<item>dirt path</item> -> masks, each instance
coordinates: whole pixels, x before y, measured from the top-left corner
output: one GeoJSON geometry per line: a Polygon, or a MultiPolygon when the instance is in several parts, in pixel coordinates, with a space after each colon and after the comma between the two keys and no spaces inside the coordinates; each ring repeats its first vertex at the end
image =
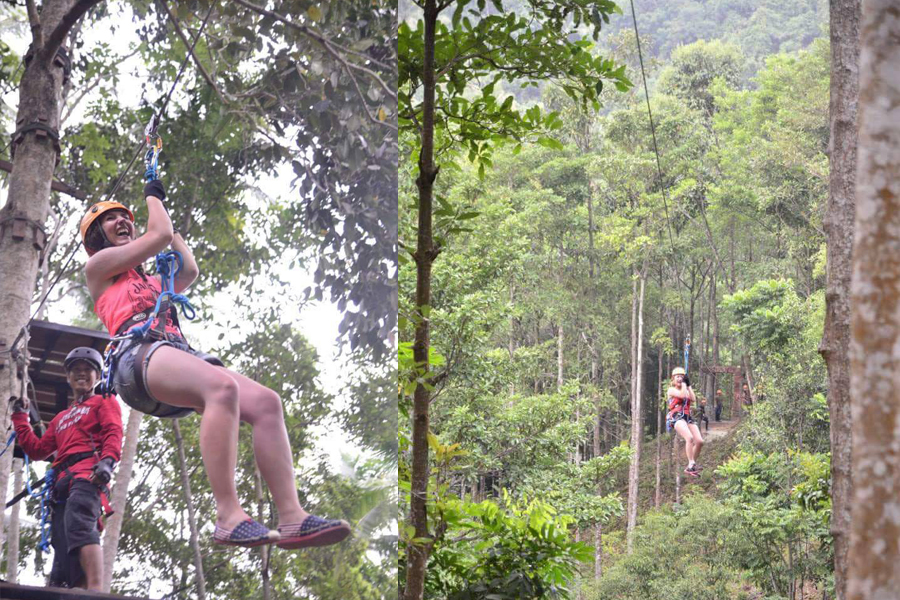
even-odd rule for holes
{"type": "Polygon", "coordinates": [[[707,432],[705,426],[701,431],[705,441],[710,442],[727,435],[739,422],[738,420],[725,420],[718,422],[712,419],[709,421],[709,431],[707,432]]]}

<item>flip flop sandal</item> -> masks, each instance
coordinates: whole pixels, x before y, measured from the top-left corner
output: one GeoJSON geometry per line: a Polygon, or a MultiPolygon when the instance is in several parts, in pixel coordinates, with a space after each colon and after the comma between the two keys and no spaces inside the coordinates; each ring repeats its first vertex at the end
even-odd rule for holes
{"type": "Polygon", "coordinates": [[[282,537],[276,545],[280,548],[293,549],[331,545],[339,542],[346,538],[351,532],[350,525],[344,520],[328,520],[310,514],[301,523],[279,526],[278,531],[282,537]]]}
{"type": "Polygon", "coordinates": [[[228,530],[216,525],[213,537],[214,543],[222,545],[245,547],[253,547],[277,542],[280,538],[279,532],[271,530],[252,519],[248,519],[238,524],[233,530],[228,530]]]}
{"type": "Polygon", "coordinates": [[[700,473],[698,471],[687,468],[684,470],[684,474],[685,473],[692,477],[698,478],[700,477],[700,473]]]}

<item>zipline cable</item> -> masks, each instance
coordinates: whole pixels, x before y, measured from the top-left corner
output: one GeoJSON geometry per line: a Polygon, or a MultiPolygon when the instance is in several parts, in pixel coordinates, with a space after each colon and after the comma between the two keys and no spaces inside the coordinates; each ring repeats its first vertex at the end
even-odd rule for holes
{"type": "MultiPolygon", "coordinates": [[[[674,244],[670,217],[668,207],[667,186],[663,177],[661,162],[650,101],[638,29],[634,4],[634,0],[629,0],[632,11],[633,23],[646,101],[658,174],[664,206],[669,240],[674,260],[673,265],[676,272],[676,289],[681,282],[681,278],[677,262],[677,254],[674,244]]],[[[683,314],[686,314],[686,307],[681,294],[677,293],[683,314]]],[[[685,351],[685,360],[688,361],[688,353],[685,351]]],[[[688,341],[690,338],[689,333],[685,332],[688,341]]]]}
{"type": "MultiPolygon", "coordinates": [[[[177,74],[160,110],[153,114],[148,130],[154,134],[162,116],[165,114],[168,104],[187,63],[190,59],[216,4],[211,4],[208,12],[181,65],[177,74]]],[[[66,263],[45,293],[37,308],[26,323],[25,328],[28,328],[45,303],[54,287],[68,268],[75,256],[81,244],[76,244],[66,263]]],[[[132,158],[117,180],[111,191],[105,196],[104,201],[109,200],[117,190],[143,149],[146,140],[141,140],[132,158]]],[[[10,351],[15,348],[21,339],[24,332],[23,328],[10,347],[10,351]]]]}

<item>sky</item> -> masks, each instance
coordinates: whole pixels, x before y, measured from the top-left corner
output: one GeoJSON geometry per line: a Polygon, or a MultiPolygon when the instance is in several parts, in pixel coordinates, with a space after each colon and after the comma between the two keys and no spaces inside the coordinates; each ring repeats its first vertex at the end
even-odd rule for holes
{"type": "MultiPolygon", "coordinates": [[[[339,410],[347,403],[341,394],[344,381],[342,374],[349,371],[336,343],[341,315],[332,303],[310,301],[299,310],[283,310],[284,314],[318,351],[319,386],[334,398],[334,409],[339,410]]],[[[300,458],[303,464],[315,464],[322,453],[328,456],[335,470],[339,470],[342,454],[357,455],[361,450],[348,441],[335,422],[314,427],[316,448],[300,458]]],[[[138,40],[130,16],[116,19],[119,26],[113,34],[106,27],[96,27],[85,31],[86,49],[102,42],[111,44],[114,52],[125,55],[138,40]]],[[[184,323],[184,332],[190,343],[200,349],[207,349],[241,339],[247,332],[226,329],[213,323],[184,323]],[[219,333],[226,335],[223,340],[218,339],[219,333]]],[[[142,65],[136,56],[121,65],[122,75],[116,87],[117,96],[124,103],[131,97],[135,107],[141,97],[133,91],[139,90],[142,65]]],[[[290,257],[285,257],[282,264],[276,265],[272,269],[292,285],[292,294],[299,298],[306,287],[312,285],[314,261],[310,260],[299,268],[290,269],[290,257]]],[[[277,201],[280,197],[295,194],[290,184],[294,176],[289,166],[274,175],[251,180],[255,188],[266,190],[269,197],[277,201]]],[[[236,312],[233,292],[226,289],[205,301],[223,321],[236,312]]],[[[69,323],[80,311],[75,301],[64,299],[48,308],[47,317],[52,322],[69,323]]],[[[296,307],[301,303],[275,295],[275,290],[261,290],[256,300],[262,306],[270,302],[287,302],[296,307]]],[[[29,43],[26,37],[10,38],[4,33],[4,39],[18,55],[23,55],[29,43]]],[[[20,575],[20,583],[43,585],[43,574],[35,573],[32,567],[20,575]]],[[[78,123],[90,101],[89,95],[74,112],[67,124],[78,123]]],[[[78,214],[69,217],[67,235],[77,235],[78,214]]],[[[18,103],[17,92],[2,97],[5,104],[14,108],[18,103]]],[[[184,83],[180,82],[172,100],[174,104],[184,99],[184,83]]],[[[5,205],[7,192],[5,178],[0,183],[0,206],[5,205]]],[[[159,132],[164,135],[164,123],[159,132]]],[[[30,515],[22,515],[27,522],[30,515]]],[[[135,167],[131,176],[137,176],[135,167]]],[[[166,592],[166,588],[153,591],[166,592]]],[[[160,177],[165,181],[164,171],[160,177]]]]}

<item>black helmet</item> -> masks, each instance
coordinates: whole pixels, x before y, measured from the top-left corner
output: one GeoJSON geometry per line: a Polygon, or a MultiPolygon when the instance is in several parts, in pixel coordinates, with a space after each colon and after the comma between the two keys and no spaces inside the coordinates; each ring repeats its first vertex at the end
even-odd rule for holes
{"type": "Polygon", "coordinates": [[[64,364],[65,370],[69,371],[72,365],[79,360],[83,360],[87,362],[96,369],[98,373],[102,373],[104,363],[102,355],[95,349],[88,347],[77,347],[70,352],[66,357],[64,364]]]}

